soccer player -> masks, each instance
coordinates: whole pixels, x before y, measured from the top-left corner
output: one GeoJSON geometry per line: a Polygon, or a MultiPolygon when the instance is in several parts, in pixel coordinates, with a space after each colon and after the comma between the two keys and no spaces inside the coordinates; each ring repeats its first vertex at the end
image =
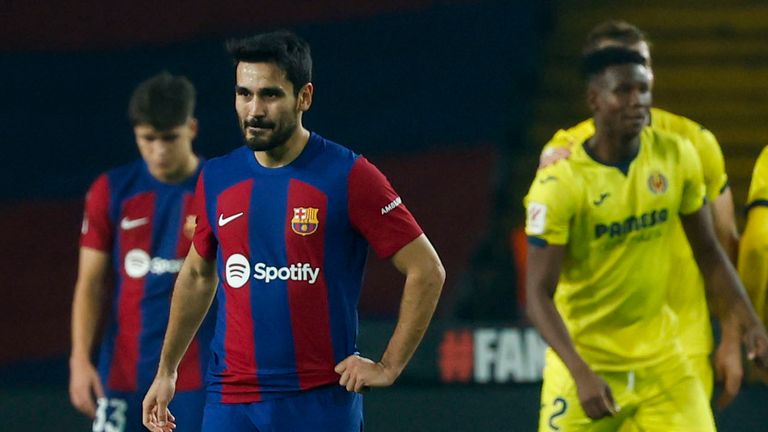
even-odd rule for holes
{"type": "Polygon", "coordinates": [[[144,424],[153,431],[169,431],[174,426],[166,404],[173,398],[179,360],[215,295],[218,301],[217,324],[212,344],[213,360],[208,373],[208,396],[202,430],[344,432],[362,429],[362,389],[391,385],[405,367],[429,324],[445,277],[437,253],[386,178],[363,157],[303,127],[302,117],[312,104],[314,87],[311,81],[312,61],[308,44],[293,33],[280,31],[229,42],[228,48],[236,64],[235,106],[246,145],[207,163],[195,190],[199,213],[194,240],[175,287],[170,319],[157,376],[144,401],[144,424]],[[356,347],[358,301],[368,245],[381,257],[388,257],[405,278],[399,319],[385,352],[378,362],[359,356],[356,347]]]}
{"type": "MultiPolygon", "coordinates": [[[[764,323],[768,323],[768,297],[765,293],[768,289],[768,147],[765,147],[759,156],[754,167],[748,196],[746,225],[741,240],[738,261],[739,272],[757,313],[764,323]]],[[[768,375],[759,371],[754,371],[752,378],[758,378],[768,382],[768,375]]]]}
{"type": "MultiPolygon", "coordinates": [[[[711,398],[714,379],[710,357],[713,346],[712,331],[703,278],[698,268],[681,226],[677,224],[674,230],[679,246],[672,251],[673,272],[670,280],[677,288],[670,291],[668,301],[678,318],[683,349],[691,362],[695,372],[704,385],[707,395],[711,398]]],[[[734,263],[738,246],[738,236],[735,221],[733,200],[726,173],[722,152],[714,135],[696,122],[657,108],[652,108],[648,123],[656,129],[681,135],[692,143],[701,162],[706,190],[706,197],[710,204],[716,233],[721,245],[734,263]]],[[[715,361],[718,378],[724,382],[723,390],[716,404],[722,409],[738,394],[743,374],[738,330],[722,322],[721,341],[716,352],[715,361]]],[[[647,68],[653,81],[649,44],[643,32],[631,24],[621,21],[607,21],[595,27],[588,36],[583,49],[584,54],[610,46],[622,46],[636,51],[644,57],[647,63],[647,68]]],[[[581,144],[596,133],[593,119],[588,119],[569,129],[558,131],[546,145],[542,154],[541,165],[545,166],[567,156],[570,148],[581,144]]]]}
{"type": "Polygon", "coordinates": [[[643,57],[635,51],[620,47],[607,47],[586,55],[583,68],[588,82],[587,102],[593,114],[595,134],[580,145],[572,146],[570,158],[539,170],[526,199],[529,242],[527,281],[528,314],[550,346],[546,355],[539,430],[596,431],[617,431],[628,418],[642,431],[714,431],[712,413],[702,384],[694,375],[677,338],[674,315],[667,304],[668,290],[679,288],[670,282],[671,250],[676,247],[673,228],[680,218],[697,261],[720,308],[720,314],[735,319],[748,344],[749,356],[764,364],[768,359],[768,335],[755,315],[731,264],[715,237],[704,194],[700,162],[692,145],[682,137],[647,127],[651,101],[651,79],[643,57]]]}
{"type": "MultiPolygon", "coordinates": [[[[95,180],[86,196],[80,247],[78,273],[72,309],[72,344],[69,391],[72,404],[83,413],[95,418],[92,431],[142,431],[141,402],[155,374],[170,308],[170,298],[175,279],[191,243],[196,215],[192,200],[201,162],[191,149],[198,127],[194,116],[195,88],[185,77],[162,73],[141,83],[133,92],[129,105],[129,113],[141,159],[104,173],[95,180]],[[91,363],[91,356],[107,290],[107,275],[111,266],[113,271],[114,287],[107,324],[101,343],[98,368],[91,363]]],[[[173,406],[177,424],[185,431],[199,431],[205,399],[203,382],[213,321],[209,324],[200,329],[204,340],[196,338],[181,363],[177,385],[178,394],[173,406]]]]}

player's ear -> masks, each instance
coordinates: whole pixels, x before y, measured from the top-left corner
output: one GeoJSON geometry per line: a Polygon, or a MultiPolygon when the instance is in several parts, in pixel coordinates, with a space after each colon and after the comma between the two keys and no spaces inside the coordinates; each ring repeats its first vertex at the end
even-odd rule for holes
{"type": "Polygon", "coordinates": [[[302,87],[298,93],[297,100],[297,110],[303,112],[308,111],[312,103],[314,89],[313,85],[310,81],[302,87]]]}
{"type": "Polygon", "coordinates": [[[599,91],[598,86],[594,84],[594,79],[588,83],[586,93],[586,100],[589,110],[593,113],[597,111],[597,102],[599,91]]]}
{"type": "Polygon", "coordinates": [[[187,127],[189,128],[191,135],[192,139],[193,139],[197,136],[199,125],[197,119],[193,117],[190,117],[187,122],[187,127]]]}

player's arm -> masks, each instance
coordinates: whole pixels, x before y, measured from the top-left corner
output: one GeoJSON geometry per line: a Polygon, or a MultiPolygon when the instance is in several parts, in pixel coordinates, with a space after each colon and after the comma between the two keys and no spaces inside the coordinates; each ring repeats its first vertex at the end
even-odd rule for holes
{"type": "Polygon", "coordinates": [[[699,268],[703,275],[709,292],[716,306],[716,312],[721,321],[735,326],[745,341],[750,359],[754,359],[758,365],[764,366],[768,365],[768,336],[750,303],[744,288],[726,254],[718,242],[714,231],[711,212],[707,204],[689,215],[681,215],[682,223],[699,268]]]}
{"type": "MultiPolygon", "coordinates": [[[[738,395],[743,377],[743,370],[741,356],[741,346],[738,326],[734,320],[721,321],[721,340],[717,347],[715,357],[715,370],[718,381],[724,381],[724,388],[717,402],[717,406],[721,409],[726,407],[738,395]]],[[[732,264],[737,262],[739,239],[735,220],[733,199],[731,189],[726,185],[722,192],[712,202],[711,208],[715,233],[719,242],[732,264]]]]}
{"type": "Polygon", "coordinates": [[[540,245],[535,242],[529,242],[527,258],[526,281],[527,315],[550,346],[558,355],[569,370],[577,386],[580,402],[586,414],[593,420],[616,414],[617,409],[609,387],[590,367],[577,352],[562,318],[555,306],[553,298],[561,270],[565,249],[563,245],[540,245]]]}
{"type": "Polygon", "coordinates": [[[72,340],[72,348],[69,361],[70,371],[69,393],[71,402],[78,410],[93,418],[95,414],[96,406],[94,398],[103,397],[104,393],[98,373],[91,360],[92,351],[103,304],[105,289],[104,282],[109,263],[109,255],[104,252],[87,247],[80,247],[78,273],[72,306],[72,320],[71,324],[72,340]]]}
{"type": "Polygon", "coordinates": [[[426,331],[437,304],[445,278],[445,271],[435,250],[425,235],[422,234],[392,255],[391,262],[406,277],[396,327],[380,360],[376,362],[357,355],[350,356],[336,366],[335,371],[341,375],[339,383],[349,391],[359,392],[366,387],[382,387],[391,385],[402,372],[412,356],[426,331]]]}
{"type": "Polygon", "coordinates": [[[213,300],[216,290],[217,278],[214,261],[208,260],[199,255],[193,243],[180,271],[174,287],[169,320],[156,377],[143,402],[143,424],[152,431],[169,432],[173,419],[167,408],[174,394],[178,367],[182,358],[203,320],[213,300]]]}

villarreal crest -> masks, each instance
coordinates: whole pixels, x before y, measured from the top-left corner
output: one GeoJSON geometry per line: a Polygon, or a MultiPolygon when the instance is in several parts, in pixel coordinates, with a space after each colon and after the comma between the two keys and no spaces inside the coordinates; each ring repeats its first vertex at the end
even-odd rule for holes
{"type": "Polygon", "coordinates": [[[312,234],[316,231],[319,225],[319,221],[317,217],[319,209],[315,208],[294,208],[294,215],[291,221],[292,230],[297,234],[304,236],[312,234]]]}
{"type": "Polygon", "coordinates": [[[666,178],[661,172],[655,171],[649,176],[648,181],[648,186],[651,191],[655,194],[659,194],[664,193],[667,189],[668,183],[666,178]]]}

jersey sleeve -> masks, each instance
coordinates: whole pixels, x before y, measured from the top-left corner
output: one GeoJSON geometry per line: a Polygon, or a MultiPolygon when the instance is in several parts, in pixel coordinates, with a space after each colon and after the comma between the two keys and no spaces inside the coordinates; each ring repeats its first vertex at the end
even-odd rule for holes
{"type": "Polygon", "coordinates": [[[526,225],[525,230],[529,239],[537,239],[548,244],[563,245],[568,243],[570,231],[570,223],[577,209],[579,200],[568,164],[556,164],[538,171],[537,175],[530,187],[528,194],[524,199],[524,204],[526,208],[526,225]]]}
{"type": "Polygon", "coordinates": [[[361,155],[355,162],[349,174],[348,183],[348,212],[351,224],[368,242],[379,257],[384,258],[389,257],[423,233],[417,222],[385,176],[372,164],[361,155]]]}
{"type": "Polygon", "coordinates": [[[193,244],[198,254],[205,259],[210,261],[215,259],[218,246],[218,242],[214,234],[208,218],[204,182],[205,172],[203,171],[199,175],[193,199],[193,207],[196,213],[197,218],[193,240],[193,244]]]}
{"type": "Polygon", "coordinates": [[[762,151],[757,160],[754,167],[750,184],[747,202],[747,210],[748,210],[755,206],[768,206],[768,147],[765,147],[762,151]]]}
{"type": "Polygon", "coordinates": [[[110,188],[108,178],[106,174],[102,174],[93,182],[86,195],[84,213],[81,230],[80,243],[80,247],[87,247],[99,250],[105,252],[110,252],[113,244],[114,234],[114,225],[109,216],[110,196],[110,188]]]}
{"type": "Polygon", "coordinates": [[[700,158],[706,190],[706,196],[709,201],[714,201],[722,192],[728,183],[728,179],[725,168],[725,163],[721,148],[714,134],[705,128],[698,126],[698,130],[693,131],[689,136],[700,158]]]}
{"type": "Polygon", "coordinates": [[[682,183],[683,189],[679,212],[684,215],[692,214],[701,208],[705,199],[705,187],[700,159],[695,149],[688,139],[679,137],[680,159],[680,166],[682,177],[682,183]]]}

